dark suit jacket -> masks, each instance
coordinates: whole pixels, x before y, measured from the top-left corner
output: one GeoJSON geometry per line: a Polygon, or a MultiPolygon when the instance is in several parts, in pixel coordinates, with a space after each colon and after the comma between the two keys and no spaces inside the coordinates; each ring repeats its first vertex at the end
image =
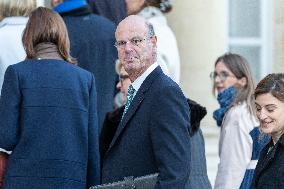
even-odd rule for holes
{"type": "Polygon", "coordinates": [[[0,103],[0,147],[8,150],[13,151],[9,158],[4,180],[4,189],[28,189],[33,188],[48,189],[53,188],[68,189],[72,188],[81,189],[100,183],[98,136],[96,97],[95,83],[94,76],[89,72],[69,63],[59,60],[28,60],[14,65],[9,66],[6,72],[0,103]]]}
{"type": "MultiPolygon", "coordinates": [[[[102,160],[109,147],[117,129],[122,117],[124,109],[125,106],[122,106],[111,112],[109,112],[107,113],[101,130],[100,135],[99,145],[100,149],[100,156],[102,160]]],[[[102,164],[102,161],[101,162],[102,164]]]]}
{"type": "Polygon", "coordinates": [[[272,141],[266,145],[263,149],[261,153],[254,173],[254,177],[252,183],[252,189],[280,189],[284,188],[284,134],[283,134],[272,150],[267,154],[269,147],[273,146],[273,145],[272,141]]]}
{"type": "Polygon", "coordinates": [[[179,86],[168,77],[164,75],[160,67],[158,67],[147,77],[137,92],[126,114],[118,127],[118,128],[103,161],[102,176],[102,183],[108,183],[121,180],[126,176],[132,176],[136,177],[158,172],[159,174],[158,181],[155,188],[174,188],[179,189],[186,188],[189,179],[190,169],[190,154],[189,119],[190,113],[186,100],[179,86]]]}
{"type": "MultiPolygon", "coordinates": [[[[194,101],[187,98],[188,105],[189,103],[191,117],[190,118],[190,122],[192,129],[190,133],[191,137],[190,142],[191,140],[191,168],[188,187],[190,189],[210,189],[212,188],[208,178],[207,172],[205,152],[205,147],[204,140],[200,126],[200,122],[206,114],[207,112],[205,107],[203,107],[194,101]]],[[[100,153],[102,160],[114,136],[116,130],[120,122],[123,113],[124,107],[123,106],[107,114],[100,134],[100,153]]]]}
{"type": "Polygon", "coordinates": [[[113,109],[113,101],[115,89],[115,84],[117,76],[115,70],[115,61],[117,58],[117,51],[114,46],[115,40],[114,34],[115,30],[115,25],[109,20],[103,17],[91,13],[87,6],[67,12],[61,14],[65,22],[67,27],[71,45],[71,55],[79,60],[77,65],[93,73],[96,80],[96,88],[98,96],[98,108],[99,126],[101,127],[106,114],[113,109]]]}

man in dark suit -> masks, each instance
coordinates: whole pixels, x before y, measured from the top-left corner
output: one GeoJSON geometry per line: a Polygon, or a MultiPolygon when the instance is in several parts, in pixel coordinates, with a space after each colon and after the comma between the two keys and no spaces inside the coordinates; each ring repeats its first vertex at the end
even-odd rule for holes
{"type": "Polygon", "coordinates": [[[122,119],[117,129],[113,139],[103,159],[102,176],[102,183],[108,183],[123,180],[123,177],[130,176],[136,177],[146,175],[153,173],[159,173],[158,180],[155,188],[184,189],[188,183],[190,172],[190,139],[189,135],[190,125],[190,114],[186,99],[178,85],[163,73],[161,69],[156,62],[157,39],[154,32],[152,25],[148,23],[141,17],[133,15],[123,20],[118,26],[115,34],[116,38],[116,44],[119,58],[128,74],[132,83],[129,88],[128,93],[128,98],[122,119]]]}
{"type": "Polygon", "coordinates": [[[99,125],[101,128],[106,113],[113,109],[113,101],[115,89],[115,84],[117,76],[115,72],[115,61],[117,58],[117,53],[114,46],[115,38],[114,34],[115,30],[115,25],[109,20],[99,15],[92,14],[91,9],[85,0],[52,0],[52,6],[54,6],[54,10],[58,12],[63,18],[67,27],[71,45],[71,55],[79,60],[77,65],[93,73],[95,77],[97,86],[96,87],[98,98],[97,97],[99,125]]]}

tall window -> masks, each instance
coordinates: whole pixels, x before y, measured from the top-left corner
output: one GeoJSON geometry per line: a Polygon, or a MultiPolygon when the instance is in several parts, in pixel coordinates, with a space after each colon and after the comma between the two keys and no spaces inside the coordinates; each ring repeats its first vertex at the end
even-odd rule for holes
{"type": "Polygon", "coordinates": [[[45,4],[44,0],[35,0],[37,1],[37,5],[40,6],[44,6],[44,2],[45,4]]]}
{"type": "Polygon", "coordinates": [[[271,31],[272,27],[271,25],[272,21],[271,10],[271,1],[263,0],[228,0],[228,46],[227,44],[228,51],[240,54],[246,58],[250,64],[254,76],[256,80],[258,80],[265,76],[267,73],[271,72],[272,62],[272,40],[271,31]]]}

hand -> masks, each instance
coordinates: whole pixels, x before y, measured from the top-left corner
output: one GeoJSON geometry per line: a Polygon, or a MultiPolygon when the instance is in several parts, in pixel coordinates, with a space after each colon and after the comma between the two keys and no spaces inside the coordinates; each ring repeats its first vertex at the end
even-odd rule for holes
{"type": "Polygon", "coordinates": [[[8,154],[1,152],[0,153],[0,189],[2,188],[3,184],[5,170],[8,162],[8,156],[9,158],[8,154]]]}

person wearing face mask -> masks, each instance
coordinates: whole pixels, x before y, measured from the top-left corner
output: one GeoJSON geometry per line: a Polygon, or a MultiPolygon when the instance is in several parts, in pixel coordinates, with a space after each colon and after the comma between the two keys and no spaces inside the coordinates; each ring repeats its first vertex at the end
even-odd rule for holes
{"type": "Polygon", "coordinates": [[[219,142],[219,152],[220,162],[218,166],[218,170],[215,183],[215,189],[229,189],[248,188],[250,187],[254,171],[260,151],[268,140],[267,136],[260,136],[260,132],[258,126],[259,124],[256,119],[255,114],[253,93],[254,89],[254,84],[249,66],[245,58],[237,54],[228,53],[221,56],[215,61],[215,70],[211,74],[214,83],[213,86],[213,92],[218,94],[217,99],[220,105],[220,108],[213,112],[213,116],[221,130],[219,142]]]}
{"type": "Polygon", "coordinates": [[[274,73],[269,75],[262,79],[258,84],[255,90],[255,94],[256,114],[260,122],[260,128],[262,132],[271,135],[271,140],[262,150],[256,167],[252,185],[252,189],[277,189],[284,188],[284,145],[284,88],[284,73],[274,73]]]}

